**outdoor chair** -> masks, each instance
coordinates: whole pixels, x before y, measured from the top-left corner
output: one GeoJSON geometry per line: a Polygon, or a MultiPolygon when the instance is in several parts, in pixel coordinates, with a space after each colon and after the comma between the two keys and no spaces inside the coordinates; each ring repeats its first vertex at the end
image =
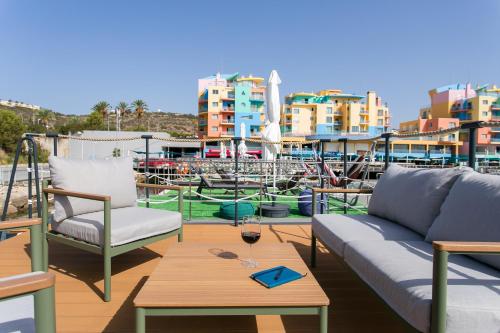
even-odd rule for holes
{"type": "Polygon", "coordinates": [[[43,271],[42,245],[43,246],[42,224],[40,219],[28,219],[26,220],[17,220],[2,222],[0,224],[0,230],[30,229],[31,247],[31,273],[22,274],[0,278],[0,332],[45,333],[56,333],[54,291],[55,277],[53,273],[43,271]]]}
{"type": "MultiPolygon", "coordinates": [[[[200,178],[200,182],[196,191],[198,194],[202,194],[203,189],[220,189],[228,191],[236,191],[236,180],[209,180],[205,174],[199,174],[200,178]]],[[[248,181],[238,181],[238,191],[251,190],[260,190],[262,187],[265,192],[266,185],[258,182],[248,181]]]]}
{"type": "Polygon", "coordinates": [[[48,267],[48,241],[54,241],[104,256],[104,301],[111,301],[111,259],[116,256],[173,236],[178,236],[178,241],[182,241],[183,225],[182,221],[183,199],[182,187],[148,184],[136,184],[131,158],[116,158],[108,160],[68,160],[50,156],[49,161],[52,188],[48,188],[48,183],[43,183],[43,230],[46,236],[44,251],[44,265],[48,267]],[[173,190],[178,192],[178,212],[137,207],[137,187],[164,190],[173,190]],[[54,194],[54,211],[49,231],[48,194],[54,194]]]}

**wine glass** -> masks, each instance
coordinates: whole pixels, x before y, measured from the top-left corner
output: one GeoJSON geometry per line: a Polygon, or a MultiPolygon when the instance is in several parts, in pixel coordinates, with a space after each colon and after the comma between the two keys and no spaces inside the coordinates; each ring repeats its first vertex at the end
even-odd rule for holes
{"type": "Polygon", "coordinates": [[[258,263],[253,259],[252,252],[252,244],[256,243],[260,239],[261,231],[260,218],[256,217],[249,216],[245,216],[242,223],[241,230],[241,236],[244,241],[249,244],[249,258],[245,260],[241,260],[243,265],[248,268],[254,268],[258,266],[258,263]]]}

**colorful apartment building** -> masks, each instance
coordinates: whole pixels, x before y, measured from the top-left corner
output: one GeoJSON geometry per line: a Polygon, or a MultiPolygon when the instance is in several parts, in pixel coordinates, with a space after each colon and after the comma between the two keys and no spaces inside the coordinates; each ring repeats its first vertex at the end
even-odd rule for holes
{"type": "Polygon", "coordinates": [[[333,89],[320,91],[317,93],[293,93],[285,97],[285,101],[282,108],[281,125],[283,136],[333,135],[364,134],[374,136],[387,131],[390,125],[390,115],[388,107],[374,91],[369,91],[366,96],[344,93],[340,90],[333,89]]]}
{"type": "Polygon", "coordinates": [[[201,138],[211,138],[240,136],[241,124],[245,124],[246,136],[250,137],[254,136],[259,137],[263,128],[265,107],[265,91],[264,78],[251,76],[242,76],[238,73],[230,74],[222,74],[218,73],[215,75],[204,78],[198,80],[198,136],[201,138]]]}
{"type": "MultiPolygon", "coordinates": [[[[461,123],[473,121],[493,121],[500,120],[500,90],[495,86],[489,87],[488,85],[478,86],[474,90],[470,84],[454,84],[430,90],[429,93],[431,105],[420,110],[419,119],[445,122],[450,118],[455,118],[461,123]]],[[[500,128],[496,127],[490,128],[485,128],[478,129],[477,138],[478,147],[476,152],[483,157],[493,157],[497,158],[500,153],[500,128]]],[[[460,131],[459,140],[463,143],[460,154],[465,155],[468,151],[468,131],[460,131]]]]}

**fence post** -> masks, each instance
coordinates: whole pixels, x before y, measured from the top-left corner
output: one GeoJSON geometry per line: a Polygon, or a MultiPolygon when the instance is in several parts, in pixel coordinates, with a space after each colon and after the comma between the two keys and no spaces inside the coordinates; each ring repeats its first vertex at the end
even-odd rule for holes
{"type": "MultiPolygon", "coordinates": [[[[146,179],[145,181],[147,185],[148,183],[149,185],[149,141],[152,137],[152,135],[142,135],[141,138],[146,140],[145,141],[146,154],[145,161],[144,172],[146,179]]],[[[149,194],[149,188],[145,188],[146,203],[146,207],[148,207],[148,209],[150,205],[149,200],[150,195],[149,194]]]]}
{"type": "Polygon", "coordinates": [[[234,175],[235,183],[235,188],[234,199],[235,203],[234,208],[234,226],[238,226],[239,221],[238,214],[238,196],[239,168],[239,152],[238,147],[240,138],[238,137],[233,137],[234,146],[235,152],[235,171],[234,175]]]}
{"type": "MultiPolygon", "coordinates": [[[[324,177],[325,175],[325,142],[328,140],[322,139],[320,140],[321,148],[321,166],[320,183],[320,187],[323,188],[325,187],[324,177]]],[[[324,212],[324,198],[325,196],[323,192],[320,195],[320,213],[323,214],[324,212]]],[[[312,213],[313,215],[317,212],[313,211],[312,213]]],[[[314,195],[316,194],[312,193],[314,197],[314,195]]]]}
{"type": "Polygon", "coordinates": [[[476,158],[477,136],[477,129],[483,127],[483,122],[479,121],[474,121],[476,122],[473,122],[462,124],[461,128],[464,129],[468,129],[469,131],[469,143],[468,162],[468,166],[475,170],[476,168],[476,158]]]}
{"type": "MultiPolygon", "coordinates": [[[[343,142],[343,189],[347,188],[347,143],[348,139],[346,138],[341,138],[337,141],[342,142],[343,142]]],[[[346,213],[347,215],[347,193],[344,193],[343,197],[344,201],[343,210],[345,215],[346,213]]]]}
{"type": "Polygon", "coordinates": [[[58,133],[52,132],[50,132],[46,134],[46,137],[51,138],[53,138],[53,156],[57,156],[58,154],[58,133]]]}
{"type": "Polygon", "coordinates": [[[390,150],[390,141],[391,133],[384,133],[380,136],[385,139],[385,147],[384,166],[384,170],[387,170],[388,166],[389,168],[390,150]]]}

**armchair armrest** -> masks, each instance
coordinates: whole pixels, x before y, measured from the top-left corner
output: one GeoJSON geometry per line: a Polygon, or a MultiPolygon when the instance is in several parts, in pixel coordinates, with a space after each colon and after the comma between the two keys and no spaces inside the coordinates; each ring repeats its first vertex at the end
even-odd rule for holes
{"type": "Polygon", "coordinates": [[[478,242],[456,241],[433,241],[433,249],[440,251],[444,251],[452,253],[496,253],[500,254],[500,242],[478,242]]]}
{"type": "Polygon", "coordinates": [[[73,197],[92,200],[99,201],[111,201],[111,196],[107,195],[103,195],[86,193],[81,192],[69,191],[61,189],[53,188],[44,188],[42,193],[51,194],[65,196],[73,197]]]}
{"type": "Polygon", "coordinates": [[[334,193],[341,194],[345,194],[343,193],[352,194],[369,194],[373,193],[373,189],[356,189],[346,188],[348,189],[340,188],[312,188],[313,192],[318,193],[329,193],[336,194],[334,193]]]}
{"type": "Polygon", "coordinates": [[[136,183],[136,186],[142,188],[147,188],[163,190],[172,190],[181,191],[182,189],[182,187],[181,186],[173,185],[164,185],[154,184],[140,183],[136,183]]]}
{"type": "Polygon", "coordinates": [[[55,282],[55,275],[50,272],[33,272],[35,273],[23,274],[5,279],[2,281],[0,281],[0,299],[21,295],[31,293],[54,286],[55,282]]]}
{"type": "Polygon", "coordinates": [[[21,219],[17,220],[7,221],[0,222],[0,230],[14,229],[21,228],[28,228],[35,225],[40,225],[41,223],[41,219],[37,218],[34,218],[30,219],[21,219]]]}

